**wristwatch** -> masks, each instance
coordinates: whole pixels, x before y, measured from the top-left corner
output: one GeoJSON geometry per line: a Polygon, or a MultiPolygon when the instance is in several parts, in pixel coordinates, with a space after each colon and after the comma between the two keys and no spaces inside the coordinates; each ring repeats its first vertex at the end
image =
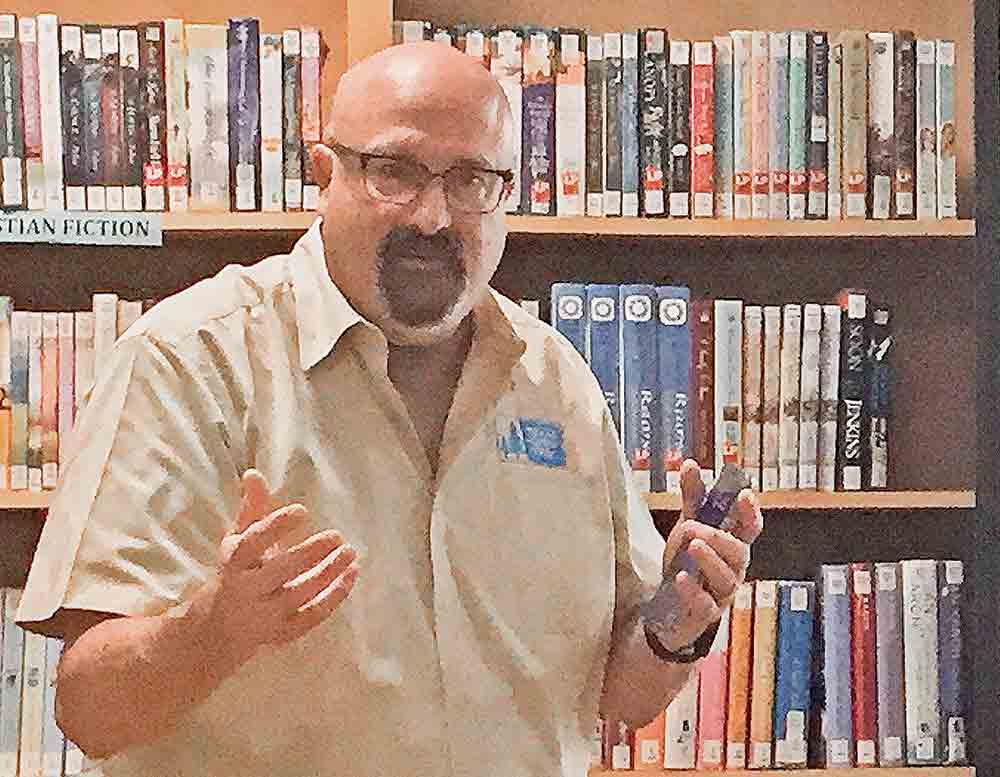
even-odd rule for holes
{"type": "Polygon", "coordinates": [[[667,649],[659,639],[654,629],[648,622],[644,622],[644,631],[647,644],[653,653],[662,660],[669,663],[679,663],[683,664],[692,663],[704,657],[709,653],[721,623],[721,618],[708,627],[694,642],[675,651],[667,649]]]}

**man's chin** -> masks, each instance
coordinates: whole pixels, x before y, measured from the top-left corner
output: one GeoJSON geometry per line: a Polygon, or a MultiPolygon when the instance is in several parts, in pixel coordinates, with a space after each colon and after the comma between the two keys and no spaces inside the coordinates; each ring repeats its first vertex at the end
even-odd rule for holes
{"type": "Polygon", "coordinates": [[[465,314],[459,311],[458,306],[453,306],[443,314],[433,317],[416,317],[390,313],[379,325],[390,344],[400,346],[426,346],[438,344],[452,336],[465,318],[465,314]]]}

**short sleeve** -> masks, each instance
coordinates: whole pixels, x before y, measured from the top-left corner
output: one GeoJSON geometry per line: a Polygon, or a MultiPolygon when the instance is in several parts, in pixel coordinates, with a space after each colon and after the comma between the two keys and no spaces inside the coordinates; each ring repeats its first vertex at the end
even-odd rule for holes
{"type": "Polygon", "coordinates": [[[662,580],[662,560],[666,542],[655,525],[647,503],[636,483],[622,447],[610,411],[605,409],[603,423],[603,443],[615,544],[615,577],[616,585],[614,623],[613,628],[617,631],[643,601],[653,595],[662,580]]]}
{"type": "Polygon", "coordinates": [[[227,430],[233,428],[205,381],[199,379],[199,360],[205,358],[189,341],[188,350],[141,333],[118,340],[77,418],[71,449],[63,465],[15,619],[26,630],[62,637],[58,616],[61,609],[82,609],[129,616],[158,615],[177,605],[206,580],[216,564],[219,543],[232,524],[239,495],[239,476],[227,430]]]}

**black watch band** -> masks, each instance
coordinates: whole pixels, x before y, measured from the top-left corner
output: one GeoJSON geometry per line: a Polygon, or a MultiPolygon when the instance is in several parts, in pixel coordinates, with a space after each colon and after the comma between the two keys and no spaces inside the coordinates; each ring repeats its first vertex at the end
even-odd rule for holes
{"type": "Polygon", "coordinates": [[[709,653],[721,623],[721,621],[717,621],[710,626],[692,643],[677,651],[668,650],[659,640],[654,632],[649,628],[648,624],[644,624],[644,631],[647,644],[652,652],[660,659],[666,662],[686,664],[695,662],[709,653]]]}

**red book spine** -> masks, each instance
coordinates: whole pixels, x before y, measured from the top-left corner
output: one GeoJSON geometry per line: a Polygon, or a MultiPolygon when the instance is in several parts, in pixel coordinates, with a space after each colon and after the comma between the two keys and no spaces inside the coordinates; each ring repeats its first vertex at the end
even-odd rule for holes
{"type": "Polygon", "coordinates": [[[695,217],[712,217],[714,213],[714,170],[715,166],[714,145],[714,44],[710,41],[693,43],[692,89],[691,94],[692,150],[692,185],[695,217]]]}
{"type": "Polygon", "coordinates": [[[851,585],[851,633],[853,698],[852,715],[856,746],[856,764],[860,767],[877,765],[877,707],[876,660],[876,636],[875,607],[872,577],[872,563],[850,563],[851,585]]]}

